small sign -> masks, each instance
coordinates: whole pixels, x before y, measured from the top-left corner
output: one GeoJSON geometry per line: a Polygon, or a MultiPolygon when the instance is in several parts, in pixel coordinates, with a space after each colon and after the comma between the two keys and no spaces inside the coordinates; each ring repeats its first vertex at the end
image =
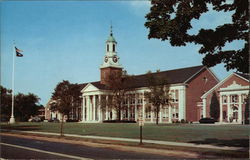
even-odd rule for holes
{"type": "Polygon", "coordinates": [[[139,120],[138,118],[139,126],[144,126],[144,122],[142,114],[139,114],[139,120]]]}
{"type": "Polygon", "coordinates": [[[143,120],[139,120],[139,126],[144,126],[144,121],[143,120]]]}

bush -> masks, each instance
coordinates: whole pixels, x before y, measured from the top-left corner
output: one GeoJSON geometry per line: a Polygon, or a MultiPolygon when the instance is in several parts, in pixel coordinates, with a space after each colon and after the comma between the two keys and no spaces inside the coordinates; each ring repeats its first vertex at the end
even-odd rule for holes
{"type": "Polygon", "coordinates": [[[187,123],[189,122],[183,119],[181,119],[181,123],[187,123]]]}
{"type": "Polygon", "coordinates": [[[121,121],[117,120],[104,120],[103,123],[136,123],[136,121],[132,120],[119,120],[121,121]]]}
{"type": "Polygon", "coordinates": [[[206,124],[210,123],[208,124],[214,124],[215,122],[216,121],[212,118],[203,118],[199,120],[199,123],[208,123],[206,124]]]}
{"type": "Polygon", "coordinates": [[[79,120],[77,120],[67,119],[66,122],[79,122],[79,120]]]}

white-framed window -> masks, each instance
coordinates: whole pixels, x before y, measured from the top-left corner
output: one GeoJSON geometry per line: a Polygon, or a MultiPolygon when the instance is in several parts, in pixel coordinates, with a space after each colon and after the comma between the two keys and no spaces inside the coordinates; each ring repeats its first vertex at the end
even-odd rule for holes
{"type": "Polygon", "coordinates": [[[150,109],[151,106],[149,104],[147,107],[146,105],[145,111],[146,113],[145,114],[146,118],[151,118],[151,107],[150,109]]]}
{"type": "Polygon", "coordinates": [[[127,105],[128,103],[128,98],[124,98],[123,103],[123,105],[127,105]]]}
{"type": "Polygon", "coordinates": [[[227,96],[223,95],[225,96],[222,96],[222,101],[224,104],[227,103],[227,96]]]}
{"type": "Polygon", "coordinates": [[[238,95],[232,95],[231,98],[231,102],[233,103],[237,103],[238,101],[238,95]]]}
{"type": "Polygon", "coordinates": [[[175,103],[178,102],[178,90],[171,90],[170,92],[171,100],[170,101],[175,103]]]}
{"type": "Polygon", "coordinates": [[[247,96],[248,95],[244,94],[242,96],[242,102],[246,104],[247,100],[247,96]]]}
{"type": "Polygon", "coordinates": [[[109,44],[107,44],[107,52],[109,52],[109,44]]]}
{"type": "Polygon", "coordinates": [[[162,118],[168,118],[168,113],[169,115],[168,111],[168,108],[164,107],[162,110],[162,118]]]}

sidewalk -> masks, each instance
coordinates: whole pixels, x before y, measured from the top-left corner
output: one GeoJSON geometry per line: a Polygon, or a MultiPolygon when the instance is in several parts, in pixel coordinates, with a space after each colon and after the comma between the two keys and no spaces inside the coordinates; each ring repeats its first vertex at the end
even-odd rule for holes
{"type": "MultiPolygon", "coordinates": [[[[234,151],[241,150],[246,150],[246,148],[240,147],[234,147],[222,146],[218,146],[206,144],[195,144],[191,143],[175,142],[166,141],[150,140],[144,140],[143,138],[142,143],[157,144],[171,146],[187,147],[200,148],[209,149],[228,150],[234,151]]],[[[123,138],[113,137],[92,136],[85,135],[68,134],[64,134],[64,136],[70,137],[83,138],[91,139],[108,140],[121,141],[130,142],[134,142],[139,143],[140,141],[140,139],[123,138]]],[[[53,135],[60,136],[60,134],[58,133],[43,132],[31,131],[26,131],[12,130],[8,130],[2,129],[2,131],[5,131],[17,133],[27,133],[45,135],[53,135]]]]}

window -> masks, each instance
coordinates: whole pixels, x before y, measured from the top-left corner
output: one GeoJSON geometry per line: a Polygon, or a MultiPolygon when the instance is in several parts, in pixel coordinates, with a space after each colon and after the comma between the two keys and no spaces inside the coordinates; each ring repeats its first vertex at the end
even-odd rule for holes
{"type": "Polygon", "coordinates": [[[233,99],[231,99],[233,103],[237,103],[238,101],[238,96],[236,95],[232,95],[231,98],[233,99]]]}
{"type": "Polygon", "coordinates": [[[206,83],[208,79],[207,77],[203,77],[203,81],[206,83]]]}
{"type": "Polygon", "coordinates": [[[115,44],[113,44],[113,52],[115,52],[115,44]]]}
{"type": "Polygon", "coordinates": [[[168,108],[163,108],[162,111],[162,118],[168,118],[168,108]]]}
{"type": "Polygon", "coordinates": [[[107,52],[109,52],[109,45],[107,43],[107,52]]]}
{"type": "Polygon", "coordinates": [[[227,96],[222,96],[222,99],[223,103],[227,103],[227,96]]]}

